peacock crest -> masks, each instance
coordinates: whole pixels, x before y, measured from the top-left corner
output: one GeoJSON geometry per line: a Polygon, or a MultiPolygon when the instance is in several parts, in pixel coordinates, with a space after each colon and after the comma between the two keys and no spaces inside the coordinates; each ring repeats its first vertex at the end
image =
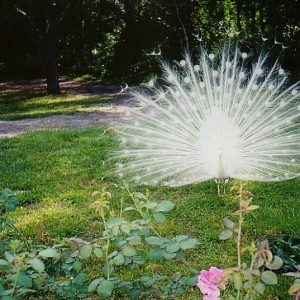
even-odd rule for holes
{"type": "Polygon", "coordinates": [[[268,63],[269,54],[262,54],[255,61],[246,53],[240,51],[238,47],[234,50],[225,46],[218,55],[210,54],[202,50],[198,63],[193,64],[189,55],[172,67],[165,63],[162,64],[164,75],[164,85],[158,86],[152,80],[149,84],[151,91],[135,92],[134,96],[141,104],[143,108],[130,111],[131,116],[130,121],[114,126],[123,145],[114,155],[118,161],[117,172],[121,178],[126,174],[135,182],[150,185],[158,185],[179,186],[214,179],[218,182],[230,178],[260,181],[280,181],[300,176],[300,110],[299,95],[297,89],[298,83],[288,86],[288,75],[277,62],[270,67],[268,63]]]}

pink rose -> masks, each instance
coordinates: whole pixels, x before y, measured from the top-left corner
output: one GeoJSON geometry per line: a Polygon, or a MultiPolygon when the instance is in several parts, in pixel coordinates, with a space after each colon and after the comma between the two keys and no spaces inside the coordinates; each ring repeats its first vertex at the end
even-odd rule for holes
{"type": "Polygon", "coordinates": [[[204,299],[207,300],[218,300],[220,295],[220,291],[219,289],[220,283],[219,283],[223,276],[223,270],[219,269],[215,267],[211,267],[207,272],[207,270],[203,270],[201,271],[199,276],[198,277],[198,284],[197,284],[200,289],[201,292],[205,295],[204,299]]]}

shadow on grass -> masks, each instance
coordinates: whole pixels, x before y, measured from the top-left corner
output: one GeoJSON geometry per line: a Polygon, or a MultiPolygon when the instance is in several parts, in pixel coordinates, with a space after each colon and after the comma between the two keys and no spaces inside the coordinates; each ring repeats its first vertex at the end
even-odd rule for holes
{"type": "Polygon", "coordinates": [[[49,94],[34,91],[28,92],[22,92],[3,93],[0,97],[0,119],[5,121],[22,119],[27,118],[43,117],[60,114],[72,114],[81,112],[85,109],[92,109],[89,111],[95,111],[97,107],[108,103],[113,99],[107,95],[86,96],[80,95],[71,95],[63,92],[59,95],[47,95],[49,94]]]}

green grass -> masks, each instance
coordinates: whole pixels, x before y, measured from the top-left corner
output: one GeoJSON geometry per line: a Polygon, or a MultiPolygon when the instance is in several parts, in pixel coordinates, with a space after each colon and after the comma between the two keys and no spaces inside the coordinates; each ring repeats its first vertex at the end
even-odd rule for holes
{"type": "Polygon", "coordinates": [[[89,112],[96,111],[98,107],[110,101],[111,97],[103,95],[101,96],[87,96],[67,94],[63,93],[57,96],[34,92],[29,93],[27,92],[7,92],[0,94],[0,120],[13,120],[27,118],[41,117],[50,116],[56,114],[71,114],[83,112],[89,112]]]}
{"type": "MultiPolygon", "coordinates": [[[[99,190],[104,183],[109,185],[109,189],[112,193],[113,206],[117,211],[122,197],[129,203],[129,197],[120,189],[116,188],[114,184],[123,185],[110,172],[111,166],[106,163],[109,153],[115,146],[113,136],[99,127],[86,130],[68,130],[35,132],[8,139],[0,139],[0,188],[8,187],[15,191],[22,204],[12,216],[17,220],[16,226],[27,236],[42,242],[48,242],[54,239],[73,236],[86,237],[96,237],[99,229],[99,216],[89,208],[89,204],[93,202],[91,195],[93,191],[99,190]]],[[[218,197],[216,193],[216,185],[212,182],[206,182],[198,185],[175,188],[150,188],[153,199],[170,199],[176,202],[176,209],[169,214],[169,220],[166,225],[158,228],[162,235],[170,237],[180,234],[186,234],[199,239],[199,247],[193,251],[189,251],[188,260],[197,270],[208,268],[212,265],[223,267],[235,265],[235,256],[234,241],[221,242],[217,239],[222,227],[222,219],[236,209],[237,205],[231,193],[225,197],[218,197]]],[[[259,205],[261,209],[247,217],[243,242],[259,241],[277,234],[300,235],[299,209],[300,203],[298,194],[300,179],[279,183],[249,183],[248,188],[255,194],[254,203],[259,205]]],[[[269,297],[281,295],[282,299],[289,299],[286,293],[288,285],[269,289],[269,297]]],[[[167,264],[163,271],[171,274],[176,271],[185,272],[180,265],[167,264]]],[[[196,299],[199,292],[195,289],[187,299],[196,299]]],[[[97,267],[92,272],[91,276],[97,276],[97,267]]],[[[146,191],[142,186],[137,190],[146,191]]]]}
{"type": "MultiPolygon", "coordinates": [[[[92,128],[85,130],[69,130],[41,131],[24,134],[16,137],[0,139],[0,189],[7,187],[13,190],[21,201],[20,207],[9,217],[16,220],[16,225],[24,234],[38,242],[47,243],[67,237],[75,236],[89,239],[97,237],[102,227],[98,214],[88,207],[93,201],[91,194],[106,184],[112,195],[112,206],[115,211],[119,210],[121,197],[130,204],[130,197],[119,187],[123,185],[111,172],[112,167],[108,161],[109,154],[116,146],[113,135],[101,128],[92,128]]],[[[187,259],[192,266],[199,270],[208,268],[212,265],[223,268],[236,265],[235,244],[233,240],[223,242],[218,239],[219,233],[223,228],[222,219],[236,210],[237,204],[232,192],[222,198],[217,196],[216,186],[214,182],[207,182],[196,185],[174,188],[159,187],[150,189],[153,200],[171,199],[176,203],[175,209],[169,213],[167,223],[156,228],[162,235],[170,238],[180,234],[186,234],[199,240],[198,248],[187,253],[187,259]]],[[[259,205],[260,209],[246,217],[246,221],[243,238],[243,243],[247,244],[260,241],[274,235],[300,235],[300,179],[277,183],[266,183],[248,182],[247,187],[254,195],[253,204],[259,205]]],[[[38,114],[33,108],[40,107],[43,116],[47,111],[47,99],[51,99],[55,102],[56,97],[28,97],[28,103],[23,105],[21,99],[15,98],[13,105],[3,113],[4,101],[1,102],[1,119],[7,117],[15,105],[19,112],[14,112],[15,117],[29,115],[33,116],[38,114]],[[40,104],[33,105],[37,98],[40,104]],[[26,106],[30,102],[32,106],[26,106]]],[[[263,299],[293,299],[286,293],[292,280],[288,278],[282,278],[281,285],[268,287],[263,299]]],[[[161,265],[152,264],[151,268],[165,274],[170,275],[178,271],[185,274],[186,270],[182,265],[172,262],[161,265]]],[[[178,299],[202,299],[199,292],[196,288],[178,299]]],[[[96,261],[94,266],[88,267],[90,279],[100,276],[96,261]]],[[[132,187],[132,191],[137,190],[145,193],[146,187],[132,187]]],[[[54,105],[58,111],[65,106],[58,103],[54,105]]],[[[227,189],[232,185],[238,182],[230,182],[227,189]]]]}
{"type": "Polygon", "coordinates": [[[78,233],[87,226],[88,220],[84,221],[80,220],[78,225],[73,222],[81,219],[82,209],[86,209],[88,199],[91,195],[91,191],[98,188],[98,184],[105,175],[102,161],[109,147],[111,137],[103,134],[103,129],[91,129],[83,131],[45,131],[38,133],[27,134],[16,138],[0,140],[0,177],[1,187],[9,187],[17,193],[23,205],[19,210],[26,214],[26,219],[21,218],[26,224],[28,234],[34,234],[35,218],[28,214],[48,216],[45,221],[39,220],[40,225],[44,223],[48,236],[52,237],[69,232],[75,234],[74,229],[78,233]],[[56,227],[57,220],[62,220],[60,215],[67,212],[66,221],[70,218],[70,214],[76,214],[75,218],[69,224],[64,224],[65,232],[56,227]],[[75,210],[79,206],[80,210],[75,210]],[[28,219],[33,220],[28,223],[28,219]]]}

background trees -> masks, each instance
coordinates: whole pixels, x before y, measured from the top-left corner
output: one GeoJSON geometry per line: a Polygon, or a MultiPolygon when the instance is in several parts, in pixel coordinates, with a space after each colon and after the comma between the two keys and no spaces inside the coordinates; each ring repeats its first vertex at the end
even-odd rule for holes
{"type": "Polygon", "coordinates": [[[57,73],[75,76],[89,74],[105,82],[118,82],[122,81],[138,83],[159,72],[157,54],[162,53],[163,58],[167,60],[180,59],[182,53],[188,48],[192,54],[196,53],[201,40],[210,49],[217,47],[229,36],[237,37],[241,47],[253,51],[260,51],[263,45],[268,48],[273,47],[278,53],[282,51],[281,44],[273,45],[275,41],[287,46],[282,55],[283,66],[291,71],[296,78],[300,68],[300,14],[300,1],[294,0],[165,0],[59,0],[1,0],[0,7],[0,80],[44,76],[51,82],[57,82],[57,73]],[[262,38],[269,38],[265,42],[262,38]]]}

